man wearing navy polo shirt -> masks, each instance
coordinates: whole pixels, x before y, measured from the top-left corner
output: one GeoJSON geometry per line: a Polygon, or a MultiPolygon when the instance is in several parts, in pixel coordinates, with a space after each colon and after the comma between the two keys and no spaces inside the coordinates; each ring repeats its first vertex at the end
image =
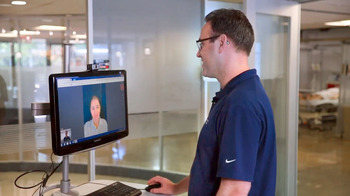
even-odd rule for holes
{"type": "Polygon", "coordinates": [[[177,194],[188,191],[188,195],[202,196],[207,195],[226,195],[233,196],[237,195],[262,196],[268,196],[275,195],[276,173],[276,146],[274,120],[272,109],[268,98],[255,69],[250,69],[248,65],[248,59],[254,40],[254,33],[251,25],[246,17],[241,11],[230,9],[219,9],[208,14],[205,18],[206,22],[201,31],[200,39],[196,41],[199,48],[197,56],[202,59],[202,74],[207,77],[215,78],[219,81],[221,89],[213,99],[213,104],[208,117],[201,131],[198,142],[196,154],[191,171],[190,176],[176,184],[165,178],[157,176],[149,180],[148,184],[160,183],[162,187],[153,189],[152,193],[177,194]]]}

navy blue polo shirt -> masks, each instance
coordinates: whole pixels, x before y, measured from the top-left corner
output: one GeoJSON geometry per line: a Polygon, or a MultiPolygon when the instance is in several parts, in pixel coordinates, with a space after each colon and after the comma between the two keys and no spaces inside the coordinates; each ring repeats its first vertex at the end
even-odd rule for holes
{"type": "Polygon", "coordinates": [[[208,117],[201,131],[198,141],[196,155],[191,170],[190,176],[189,195],[201,196],[210,195],[215,195],[219,188],[221,178],[233,179],[251,182],[251,189],[249,195],[269,196],[275,195],[276,173],[276,144],[273,112],[269,100],[257,74],[255,68],[242,73],[231,80],[224,88],[219,91],[213,99],[213,103],[208,117]]]}

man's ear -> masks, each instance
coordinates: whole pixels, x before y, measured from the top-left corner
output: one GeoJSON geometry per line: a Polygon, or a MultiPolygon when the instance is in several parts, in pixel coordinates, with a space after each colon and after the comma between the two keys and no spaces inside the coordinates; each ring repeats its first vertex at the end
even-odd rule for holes
{"type": "Polygon", "coordinates": [[[219,52],[221,53],[226,47],[230,45],[230,41],[229,41],[227,36],[224,34],[223,34],[217,39],[219,39],[220,45],[219,52]]]}

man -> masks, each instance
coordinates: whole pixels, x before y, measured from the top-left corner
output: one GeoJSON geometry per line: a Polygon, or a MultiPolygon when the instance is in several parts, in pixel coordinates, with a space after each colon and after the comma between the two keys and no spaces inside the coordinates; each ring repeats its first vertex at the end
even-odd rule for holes
{"type": "Polygon", "coordinates": [[[245,15],[241,11],[230,9],[220,9],[210,13],[205,17],[206,23],[202,28],[200,38],[197,42],[199,49],[197,56],[202,59],[202,74],[207,77],[215,78],[219,81],[221,89],[213,99],[213,104],[208,117],[201,131],[198,142],[196,154],[189,177],[176,184],[165,178],[157,176],[149,180],[148,184],[160,183],[162,187],[153,189],[152,193],[177,194],[188,191],[188,195],[227,195],[231,196],[240,195],[250,195],[269,196],[275,194],[276,174],[276,146],[273,113],[268,98],[254,69],[250,69],[248,65],[248,59],[254,40],[254,33],[251,25],[245,15]]]}
{"type": "Polygon", "coordinates": [[[64,142],[68,142],[72,140],[71,139],[69,135],[68,136],[68,132],[66,129],[65,133],[65,137],[63,139],[64,142]]]}

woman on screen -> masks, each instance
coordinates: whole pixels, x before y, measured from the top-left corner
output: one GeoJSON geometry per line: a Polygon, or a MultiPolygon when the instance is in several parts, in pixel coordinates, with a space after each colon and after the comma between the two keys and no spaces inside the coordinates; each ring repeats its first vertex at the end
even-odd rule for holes
{"type": "Polygon", "coordinates": [[[94,135],[105,132],[108,130],[108,126],[106,120],[100,117],[101,108],[101,104],[99,99],[97,96],[93,96],[91,99],[90,104],[90,111],[92,118],[92,119],[86,122],[84,126],[84,133],[85,137],[91,136],[94,135]]]}

